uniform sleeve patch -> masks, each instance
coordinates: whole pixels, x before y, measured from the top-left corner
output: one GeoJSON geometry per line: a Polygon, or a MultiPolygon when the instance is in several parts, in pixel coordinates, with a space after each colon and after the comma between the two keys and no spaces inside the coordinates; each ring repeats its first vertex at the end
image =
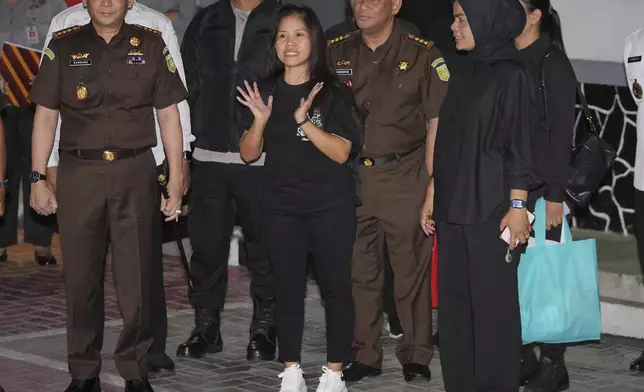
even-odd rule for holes
{"type": "Polygon", "coordinates": [[[175,73],[177,69],[174,61],[171,55],[169,53],[165,56],[167,68],[170,72],[175,73]]]}
{"type": "Polygon", "coordinates": [[[445,82],[449,81],[450,77],[450,73],[448,69],[446,64],[439,65],[441,66],[436,67],[436,71],[440,79],[445,82]]]}
{"type": "Polygon", "coordinates": [[[44,52],[44,53],[50,61],[55,59],[55,55],[53,51],[48,47],[47,47],[44,52]]]}
{"type": "Polygon", "coordinates": [[[440,64],[443,63],[445,63],[445,61],[443,57],[440,57],[438,58],[432,62],[431,66],[435,68],[440,64]]]}

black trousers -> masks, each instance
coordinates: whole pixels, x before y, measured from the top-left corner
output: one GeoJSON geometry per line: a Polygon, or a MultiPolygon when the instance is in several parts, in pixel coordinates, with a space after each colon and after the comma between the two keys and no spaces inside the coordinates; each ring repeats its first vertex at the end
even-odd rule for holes
{"type": "Polygon", "coordinates": [[[42,216],[30,207],[30,196],[31,184],[28,178],[31,168],[31,140],[34,116],[34,111],[9,107],[5,109],[3,120],[5,130],[7,149],[7,178],[9,182],[6,197],[5,215],[0,218],[0,248],[5,248],[17,244],[18,240],[18,219],[20,183],[22,183],[24,214],[24,242],[38,246],[51,247],[52,236],[55,230],[55,216],[42,216]]]}
{"type": "Polygon", "coordinates": [[[507,245],[499,237],[499,222],[494,220],[478,226],[462,226],[439,222],[437,229],[440,253],[440,261],[438,265],[438,294],[440,314],[438,319],[441,362],[446,392],[518,392],[521,354],[521,331],[517,281],[518,252],[514,252],[511,264],[506,262],[507,245]]]}
{"type": "Polygon", "coordinates": [[[268,248],[275,281],[275,320],[277,328],[279,349],[279,360],[283,362],[299,362],[301,358],[301,350],[305,317],[305,297],[307,281],[307,250],[312,250],[318,283],[324,303],[326,320],[327,352],[327,360],[331,363],[342,363],[350,360],[354,321],[354,307],[351,292],[351,260],[353,243],[355,238],[356,222],[355,208],[350,206],[312,214],[292,214],[267,211],[264,218],[268,248]]]}
{"type": "Polygon", "coordinates": [[[191,260],[191,268],[194,287],[193,306],[197,308],[210,309],[221,309],[224,305],[227,288],[227,273],[230,243],[234,220],[233,203],[236,205],[247,251],[247,266],[251,274],[251,295],[262,298],[273,297],[273,280],[267,256],[261,228],[261,202],[263,175],[263,167],[193,161],[192,184],[192,195],[190,203],[190,217],[188,221],[188,230],[193,252],[191,260]]]}

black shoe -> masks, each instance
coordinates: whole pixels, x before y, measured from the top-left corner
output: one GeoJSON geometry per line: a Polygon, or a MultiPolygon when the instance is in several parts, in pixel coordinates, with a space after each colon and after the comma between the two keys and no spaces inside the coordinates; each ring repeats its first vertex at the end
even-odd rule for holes
{"type": "Polygon", "coordinates": [[[271,360],[275,359],[276,347],[276,329],[273,320],[274,298],[260,298],[253,295],[254,314],[249,333],[250,337],[249,343],[247,349],[247,360],[271,360]]]}
{"type": "Polygon", "coordinates": [[[639,357],[630,364],[630,369],[631,371],[635,371],[644,372],[644,351],[639,357]]]}
{"type": "Polygon", "coordinates": [[[154,392],[146,376],[145,378],[141,378],[133,380],[126,381],[125,392],[154,392]]]}
{"type": "Polygon", "coordinates": [[[101,392],[100,381],[98,377],[84,380],[74,379],[72,381],[65,391],[66,392],[101,392]]]}
{"type": "Polygon", "coordinates": [[[180,345],[177,350],[177,356],[182,357],[189,356],[195,358],[200,358],[209,353],[217,353],[223,351],[223,342],[220,331],[220,318],[218,309],[198,309],[196,312],[196,326],[189,337],[187,341],[180,345]]]}
{"type": "Polygon", "coordinates": [[[405,381],[409,382],[417,378],[421,378],[427,381],[431,381],[431,372],[428,366],[418,364],[414,363],[403,364],[403,368],[402,370],[405,381]]]}
{"type": "Polygon", "coordinates": [[[537,377],[540,369],[540,365],[536,355],[532,347],[530,346],[523,346],[522,349],[521,363],[520,386],[524,386],[537,377]]]}
{"type": "Polygon", "coordinates": [[[400,323],[398,318],[396,317],[388,317],[389,331],[389,336],[393,339],[398,339],[402,337],[403,335],[403,331],[400,323]]]}
{"type": "Polygon", "coordinates": [[[175,369],[175,365],[171,358],[164,352],[159,353],[150,353],[148,356],[149,372],[153,374],[160,374],[173,372],[175,369]]]}
{"type": "Polygon", "coordinates": [[[381,375],[382,371],[381,369],[368,366],[359,362],[351,362],[343,369],[343,378],[345,381],[352,382],[361,380],[366,377],[376,377],[381,375]]]}
{"type": "Polygon", "coordinates": [[[50,265],[56,265],[57,261],[55,257],[51,254],[50,254],[43,256],[37,254],[39,253],[35,252],[34,254],[34,258],[36,263],[41,266],[50,265]]]}
{"type": "Polygon", "coordinates": [[[546,357],[542,357],[541,360],[541,368],[538,375],[535,379],[528,383],[523,392],[557,392],[564,391],[570,388],[569,374],[563,361],[563,359],[556,361],[546,357]]]}

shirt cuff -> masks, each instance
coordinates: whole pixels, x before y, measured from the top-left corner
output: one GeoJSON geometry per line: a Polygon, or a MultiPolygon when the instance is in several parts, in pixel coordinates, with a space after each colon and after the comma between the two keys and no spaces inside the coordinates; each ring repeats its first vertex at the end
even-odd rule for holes
{"type": "Polygon", "coordinates": [[[548,185],[546,187],[545,194],[544,196],[545,200],[556,203],[561,203],[564,201],[565,197],[565,188],[560,187],[556,186],[548,185]]]}

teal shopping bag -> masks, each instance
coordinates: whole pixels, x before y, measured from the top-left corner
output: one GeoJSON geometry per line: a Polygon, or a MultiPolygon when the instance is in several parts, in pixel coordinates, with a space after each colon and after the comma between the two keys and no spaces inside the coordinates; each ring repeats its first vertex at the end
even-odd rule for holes
{"type": "Polygon", "coordinates": [[[518,269],[518,281],[523,343],[569,343],[600,340],[601,322],[596,243],[595,239],[573,241],[570,229],[565,219],[562,231],[562,244],[546,240],[545,217],[545,200],[539,199],[535,209],[535,244],[527,249],[521,257],[518,269]]]}

